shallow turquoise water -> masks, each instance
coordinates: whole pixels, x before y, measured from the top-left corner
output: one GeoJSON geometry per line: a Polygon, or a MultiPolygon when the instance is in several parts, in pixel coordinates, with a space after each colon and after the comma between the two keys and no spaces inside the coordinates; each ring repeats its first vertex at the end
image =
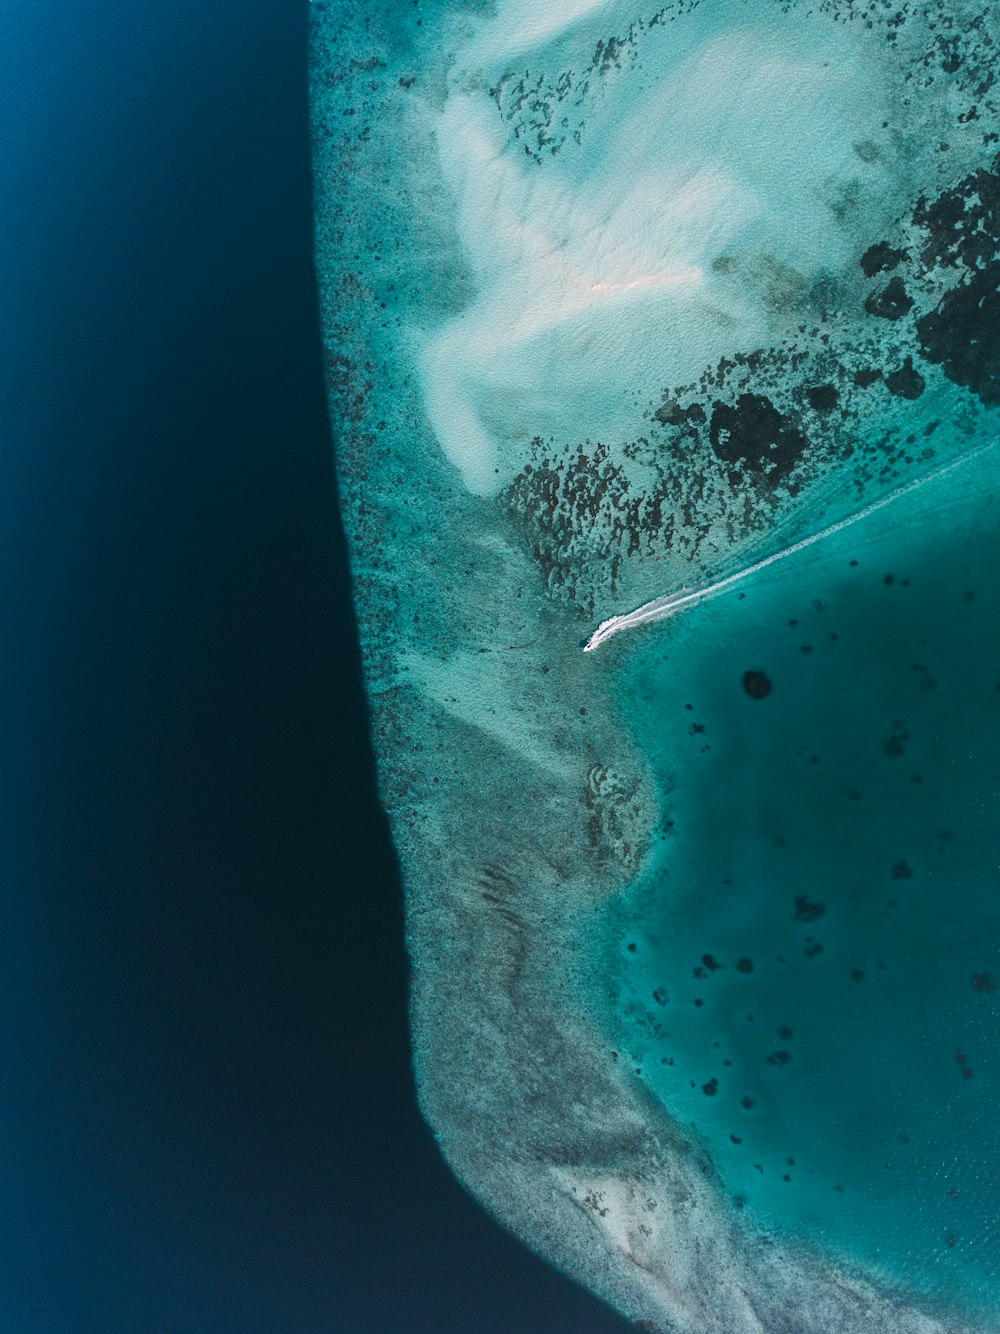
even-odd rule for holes
{"type": "Polygon", "coordinates": [[[678,0],[640,12],[624,0],[318,4],[315,71],[318,261],[343,500],[382,789],[406,881],[414,1059],[422,1108],[457,1175],[517,1235],[646,1328],[689,1334],[968,1334],[973,1313],[996,1328],[998,852],[996,733],[1000,677],[993,523],[1000,497],[995,441],[1000,388],[1000,99],[994,82],[1000,15],[986,0],[933,0],[896,10],[875,0],[678,0]],[[633,622],[648,603],[728,577],[794,545],[797,553],[653,625],[633,622]],[[590,653],[595,630],[630,622],[590,653]]]}
{"type": "Polygon", "coordinates": [[[1000,544],[996,524],[1000,471],[989,455],[898,504],[648,635],[638,659],[624,671],[620,698],[666,789],[658,854],[644,882],[600,924],[609,944],[611,1038],[653,1091],[703,1139],[735,1203],[770,1229],[849,1255],[908,1287],[962,1300],[989,1313],[1000,1304],[1000,1254],[994,1188],[1000,1169],[1000,673],[1000,544]],[[766,676],[771,690],[755,699],[743,684],[747,670],[766,676]]]}

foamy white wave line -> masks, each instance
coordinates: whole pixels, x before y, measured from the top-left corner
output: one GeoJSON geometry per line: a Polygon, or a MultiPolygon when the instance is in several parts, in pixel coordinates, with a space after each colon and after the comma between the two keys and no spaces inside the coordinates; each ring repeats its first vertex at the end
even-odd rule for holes
{"type": "Polygon", "coordinates": [[[613,636],[637,626],[672,616],[685,607],[712,598],[728,588],[765,568],[794,555],[813,544],[837,533],[858,522],[996,446],[997,441],[991,441],[917,478],[846,517],[730,575],[692,591],[684,590],[659,596],[632,611],[608,618],[600,624],[583,646],[583,652],[592,652],[613,636]]]}

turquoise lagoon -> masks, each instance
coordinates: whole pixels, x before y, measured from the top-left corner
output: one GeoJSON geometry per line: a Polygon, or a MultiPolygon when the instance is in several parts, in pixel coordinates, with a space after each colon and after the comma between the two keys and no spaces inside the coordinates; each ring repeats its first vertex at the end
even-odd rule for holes
{"type": "Polygon", "coordinates": [[[737,1208],[754,1213],[769,1230],[847,1253],[920,1291],[953,1297],[990,1315],[1000,1304],[1000,1244],[994,1183],[1000,1156],[998,1041],[1000,1034],[1000,654],[996,516],[1000,502],[1000,460],[990,457],[963,478],[947,477],[742,586],[647,633],[622,670],[616,694],[636,735],[651,754],[664,796],[658,847],[642,878],[598,920],[595,970],[612,981],[604,995],[618,1056],[702,1139],[737,1208]]]}
{"type": "Polygon", "coordinates": [[[953,1331],[995,1328],[1000,1269],[997,1231],[1000,794],[996,408],[1000,400],[1000,113],[992,86],[1000,23],[990,5],[940,0],[900,7],[863,0],[691,0],[640,10],[620,2],[339,5],[313,4],[317,250],[332,412],[381,785],[406,883],[415,1071],[422,1108],[459,1180],[530,1246],[650,1330],[953,1331]],[[684,607],[630,626],[628,613],[688,589],[684,607]],[[620,631],[584,653],[605,621],[620,631]]]}

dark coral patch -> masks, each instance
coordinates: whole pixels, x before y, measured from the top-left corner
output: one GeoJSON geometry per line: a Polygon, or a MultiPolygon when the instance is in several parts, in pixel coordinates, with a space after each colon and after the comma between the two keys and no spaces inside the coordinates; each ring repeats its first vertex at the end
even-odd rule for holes
{"type": "Polygon", "coordinates": [[[839,396],[836,386],[830,383],[811,386],[806,389],[806,397],[809,404],[815,411],[824,413],[831,411],[838,406],[839,396]]]}
{"type": "Polygon", "coordinates": [[[941,366],[945,375],[955,383],[971,390],[986,406],[1000,404],[1000,342],[994,334],[1000,322],[1000,198],[1000,156],[992,162],[992,170],[979,169],[930,202],[922,197],[914,212],[914,222],[929,235],[920,257],[927,268],[966,270],[961,282],[944,295],[936,307],[916,322],[923,357],[941,366]]]}
{"type": "Polygon", "coordinates": [[[909,400],[914,400],[920,397],[925,387],[925,380],[915,368],[911,357],[907,357],[902,366],[885,376],[885,383],[890,393],[897,397],[909,400]]]}
{"type": "Polygon", "coordinates": [[[928,270],[939,263],[947,267],[963,267],[972,271],[993,260],[1000,236],[1000,156],[992,164],[994,170],[977,170],[929,203],[923,197],[918,202],[913,215],[914,223],[930,234],[921,256],[928,270]]]}
{"type": "Polygon", "coordinates": [[[881,272],[890,271],[907,257],[907,251],[900,249],[895,249],[889,246],[887,242],[880,242],[869,247],[861,258],[860,263],[865,275],[870,278],[881,272]]]}
{"type": "Polygon", "coordinates": [[[950,380],[969,389],[987,406],[1000,403],[1000,341],[995,333],[1000,326],[1000,263],[994,263],[979,271],[973,272],[967,280],[946,294],[937,307],[916,322],[923,357],[939,366],[950,380]]]}
{"type": "Polygon", "coordinates": [[[911,310],[914,304],[899,276],[894,276],[885,288],[870,295],[865,302],[865,310],[870,314],[892,321],[900,319],[911,310]]]}
{"type": "Polygon", "coordinates": [[[800,458],[808,443],[803,433],[797,429],[790,418],[778,411],[766,396],[743,392],[734,406],[718,401],[714,403],[709,430],[711,445],[717,457],[728,463],[739,463],[773,483],[788,474],[800,458]]]}

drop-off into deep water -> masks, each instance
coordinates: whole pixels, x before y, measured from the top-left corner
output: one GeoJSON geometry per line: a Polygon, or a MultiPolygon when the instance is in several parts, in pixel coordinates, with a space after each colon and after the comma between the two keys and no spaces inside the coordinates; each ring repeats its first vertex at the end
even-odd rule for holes
{"type": "Polygon", "coordinates": [[[1000,585],[995,516],[1000,508],[1000,93],[995,88],[1000,18],[985,2],[690,0],[642,11],[620,3],[318,3],[313,44],[318,262],[338,463],[382,789],[403,868],[413,966],[413,1046],[422,1107],[457,1177],[528,1244],[647,1328],[687,1332],[1000,1330],[1000,1062],[1000,585]]]}

